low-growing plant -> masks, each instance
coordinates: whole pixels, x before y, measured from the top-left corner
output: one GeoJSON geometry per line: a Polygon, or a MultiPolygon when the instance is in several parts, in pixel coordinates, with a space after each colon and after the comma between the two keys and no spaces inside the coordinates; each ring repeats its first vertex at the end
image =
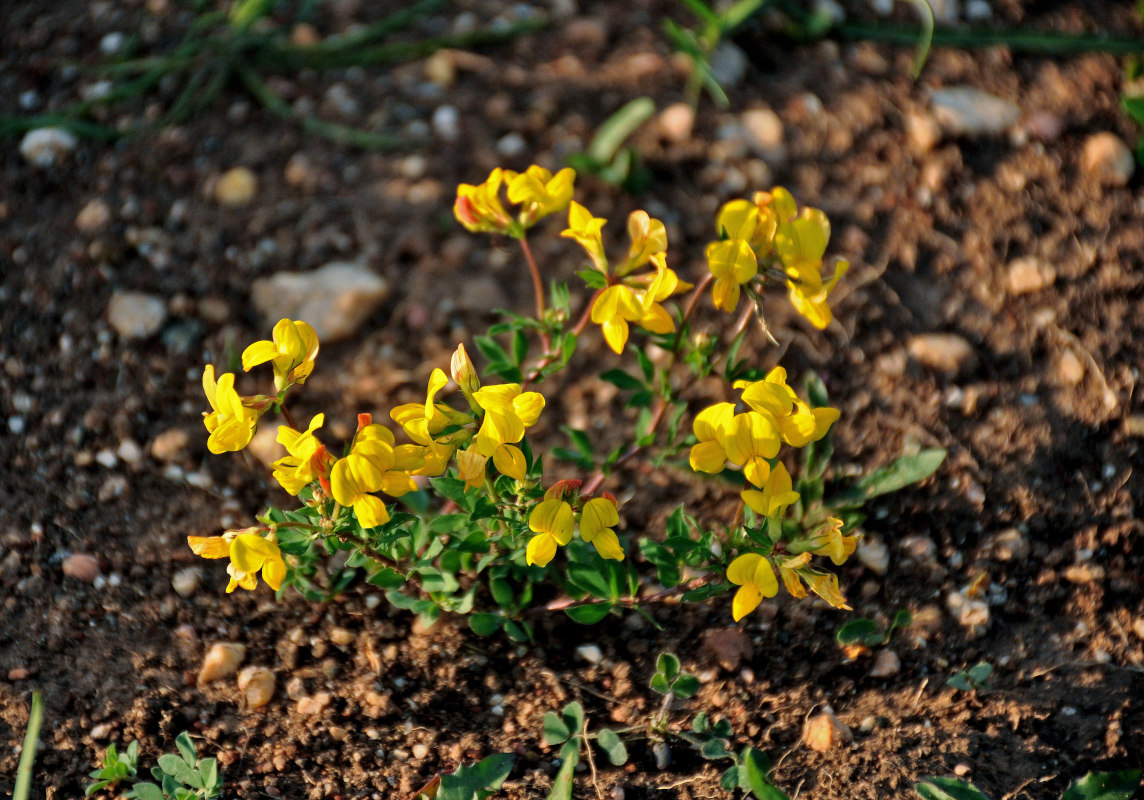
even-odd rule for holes
{"type": "Polygon", "coordinates": [[[982,661],[967,669],[959,671],[947,679],[946,684],[951,687],[963,691],[976,691],[987,689],[989,681],[994,669],[990,662],[982,661]]]}
{"type": "MultiPolygon", "coordinates": [[[[159,755],[156,766],[149,770],[155,782],[143,781],[133,783],[131,787],[118,793],[121,797],[138,800],[212,800],[220,795],[223,785],[216,758],[199,758],[195,746],[186,732],[182,732],[175,738],[176,752],[159,755]]],[[[89,796],[99,791],[136,777],[138,769],[138,742],[132,741],[123,754],[119,754],[114,744],[109,745],[101,768],[94,771],[89,775],[96,780],[85,788],[85,795],[89,796]]]]}
{"type": "Polygon", "coordinates": [[[694,14],[699,24],[694,28],[683,27],[672,19],[665,19],[663,25],[665,33],[673,47],[688,58],[691,68],[687,90],[688,101],[694,109],[697,105],[701,91],[706,91],[719,107],[726,108],[730,100],[711,67],[711,59],[719,45],[737,28],[769,4],[770,0],[738,0],[721,8],[714,7],[703,0],[683,0],[684,5],[694,14]]]}
{"type": "Polygon", "coordinates": [[[37,689],[32,695],[28,722],[17,768],[15,785],[12,796],[13,800],[27,800],[30,792],[35,757],[39,743],[39,734],[43,718],[43,701],[41,692],[37,689]]]}
{"type": "Polygon", "coordinates": [[[497,792],[511,771],[515,760],[512,754],[498,753],[487,757],[472,765],[462,765],[455,772],[436,776],[414,796],[414,800],[484,800],[497,792]]]}
{"type": "Polygon", "coordinates": [[[617,730],[605,727],[592,732],[582,705],[574,700],[557,713],[550,711],[545,714],[542,726],[542,741],[549,746],[560,745],[559,757],[560,765],[546,800],[568,800],[572,797],[576,770],[582,756],[587,760],[593,785],[598,780],[593,745],[615,766],[625,765],[630,757],[627,742],[644,741],[651,745],[656,761],[665,765],[670,756],[670,743],[684,744],[707,761],[731,761],[730,767],[721,776],[720,785],[729,792],[740,788],[759,800],[783,800],[788,797],[771,781],[769,761],[764,753],[750,746],[743,747],[737,756],[729,747],[735,737],[731,723],[725,719],[714,720],[704,711],[697,712],[689,721],[672,719],[672,700],[688,700],[698,692],[700,684],[696,677],[683,671],[678,657],[671,653],[660,653],[657,659],[655,671],[648,686],[663,697],[660,706],[643,720],[617,730]]]}
{"type": "Polygon", "coordinates": [[[855,658],[874,647],[888,644],[897,629],[908,627],[913,621],[913,614],[908,609],[900,609],[885,629],[875,620],[868,618],[857,618],[844,623],[835,634],[836,641],[849,658],[855,658]]]}
{"type": "Polygon", "coordinates": [[[188,539],[192,550],[203,557],[228,559],[229,590],[256,588],[259,574],[276,592],[291,587],[315,601],[338,593],[357,577],[383,590],[389,602],[432,623],[444,612],[466,615],[474,632],[530,639],[534,612],[561,610],[580,623],[672,598],[701,602],[735,589],[731,613],[739,621],[783,585],[796,598],[813,593],[835,608],[848,608],[835,571],[856,550],[863,502],[933,473],[945,451],[922,451],[843,487],[831,481],[829,431],[840,415],[817,378],[807,379],[805,396],[794,391],[782,366],[766,370],[740,353],[752,318],[764,328],[764,290],[783,286],[796,311],[821,330],[833,320],[827,298],[848,264],[823,265],[831,226],[821,210],[800,207],[783,187],[723,205],[705,253],[709,270],[694,288],[668,266],[666,227],[643,211],[632,212],[626,226],[631,243],[618,259],[605,251],[602,219],[572,200],[575,171],[531,167],[521,174],[497,168],[483,184],[458,187],[455,216],[468,229],[517,239],[534,288],[535,314],[511,313],[472,342],[488,362],[482,375],[460,343],[446,371],[433,369],[423,400],[398,406],[388,413],[403,439],[368,413],[361,413],[352,440],[335,449],[319,439],[325,413],[299,426],[287,406],[288,395],[310,377],[320,347],[316,333],[305,321],[282,319],[270,339],[253,343],[240,355],[244,371],[269,363],[274,381],[265,394],[239,396],[234,372],[219,375],[207,364],[202,383],[211,409],[203,414],[211,453],[243,450],[264,414],[277,409],[285,418],[276,435],[288,454],[272,463],[273,478],[300,503],[295,509],[269,508],[252,527],[188,539]],[[548,478],[551,462],[525,436],[546,410],[543,382],[569,366],[590,323],[599,326],[604,342],[616,355],[634,354],[634,369],[601,368],[600,378],[617,386],[627,407],[637,410],[633,431],[621,415],[611,452],[597,452],[600,435],[562,426],[573,447],[552,450],[582,470],[582,477],[548,478]],[[641,536],[638,549],[654,570],[657,586],[646,590],[622,528],[619,499],[603,487],[619,468],[638,459],[683,477],[707,475],[739,490],[737,510],[710,523],[679,507],[668,518],[665,536],[641,536]],[[573,322],[572,292],[558,281],[547,290],[527,235],[542,218],[566,211],[568,224],[561,234],[583,248],[588,264],[577,273],[591,294],[573,322]],[[740,313],[724,351],[719,336],[692,324],[696,306],[708,290],[717,310],[740,313]],[[691,387],[719,374],[734,396],[692,412],[691,387]],[[347,551],[348,558],[327,570],[335,554],[347,551]],[[801,469],[787,455],[803,450],[801,469]],[[670,299],[691,290],[681,308],[670,299]]]}
{"type": "MultiPolygon", "coordinates": [[[[1091,772],[1073,781],[1061,796],[1061,800],[1131,800],[1140,785],[1141,769],[1101,773],[1091,772]]],[[[915,791],[924,800],[989,800],[988,796],[971,783],[957,778],[928,777],[914,786],[915,791]]]]}
{"type": "Polygon", "coordinates": [[[655,114],[655,103],[650,97],[640,97],[627,103],[614,113],[599,127],[586,151],[569,155],[566,163],[580,174],[589,174],[610,185],[620,187],[633,194],[639,194],[649,187],[651,179],[650,172],[640,161],[639,153],[634,146],[624,144],[639,127],[655,114]]]}

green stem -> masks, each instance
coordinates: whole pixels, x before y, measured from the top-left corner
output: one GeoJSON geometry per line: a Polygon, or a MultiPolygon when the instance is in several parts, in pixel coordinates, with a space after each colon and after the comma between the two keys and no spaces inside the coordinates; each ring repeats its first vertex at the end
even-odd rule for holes
{"type": "MultiPolygon", "coordinates": [[[[1073,55],[1091,52],[1101,52],[1117,55],[1144,54],[1144,38],[1116,37],[1100,34],[1071,34],[1055,32],[934,28],[931,46],[962,48],[978,48],[1005,45],[1015,52],[1048,55],[1073,55]]],[[[843,22],[831,29],[843,39],[881,41],[897,45],[909,45],[918,43],[919,33],[915,28],[897,25],[873,24],[857,22],[843,22]]]]}

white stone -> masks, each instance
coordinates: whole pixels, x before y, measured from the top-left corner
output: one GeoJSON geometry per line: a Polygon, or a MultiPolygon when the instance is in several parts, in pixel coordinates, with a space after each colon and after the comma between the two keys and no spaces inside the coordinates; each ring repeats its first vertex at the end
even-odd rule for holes
{"type": "Polygon", "coordinates": [[[964,338],[955,334],[941,333],[917,334],[908,341],[907,349],[910,356],[924,366],[949,375],[955,375],[972,366],[976,359],[972,345],[964,338]]]}
{"type": "Polygon", "coordinates": [[[112,296],[107,309],[107,317],[112,328],[122,337],[129,339],[145,339],[159,331],[167,317],[167,306],[160,298],[143,293],[131,291],[117,291],[112,296]]]}
{"type": "Polygon", "coordinates": [[[773,160],[780,158],[783,153],[784,131],[782,120],[777,113],[770,109],[750,109],[741,115],[741,124],[749,147],[756,155],[773,160]]]}
{"type": "Polygon", "coordinates": [[[901,662],[899,656],[892,650],[884,649],[878,652],[873,665],[869,673],[870,677],[877,678],[885,678],[894,676],[901,670],[901,662]]]}
{"type": "Polygon", "coordinates": [[[1091,135],[1084,143],[1081,160],[1082,170],[1100,184],[1117,187],[1126,185],[1135,172],[1135,161],[1130,149],[1120,138],[1110,132],[1102,132],[1091,135]]]}
{"type": "Polygon", "coordinates": [[[92,555],[84,553],[73,553],[62,561],[62,571],[65,576],[74,578],[83,582],[91,584],[100,576],[101,571],[98,559],[92,555]]]}
{"type": "Polygon", "coordinates": [[[348,262],[332,262],[310,273],[280,272],[268,278],[255,281],[252,287],[253,303],[270,326],[282,318],[305,321],[313,327],[322,342],[338,341],[352,336],[382,301],[389,290],[385,280],[365,266],[348,262]]]}
{"type": "Polygon", "coordinates": [[[88,234],[97,233],[105,229],[112,219],[112,212],[107,203],[101,199],[93,199],[86,204],[77,215],[75,222],[76,227],[80,232],[88,234]]]}
{"type": "Polygon", "coordinates": [[[138,462],[142,456],[142,451],[139,445],[132,439],[128,438],[123,440],[116,451],[117,457],[126,463],[131,464],[138,462]]]}
{"type": "Polygon", "coordinates": [[[1020,120],[1021,110],[1016,104],[968,86],[958,86],[931,91],[931,103],[935,119],[946,132],[956,135],[998,135],[1020,120]]]}
{"type": "Polygon", "coordinates": [[[672,143],[679,144],[686,142],[690,138],[694,122],[695,112],[687,103],[676,103],[665,108],[658,117],[658,128],[663,138],[672,143]]]}
{"type": "Polygon", "coordinates": [[[204,685],[210,682],[231,676],[235,674],[245,657],[246,649],[244,645],[236,643],[216,643],[210,649],[204,658],[197,680],[199,685],[204,685]]]}
{"type": "Polygon", "coordinates": [[[173,589],[180,597],[189,598],[193,596],[197,591],[201,582],[201,571],[196,567],[188,567],[178,571],[172,576],[171,583],[173,589]]]}
{"type": "Polygon", "coordinates": [[[248,708],[253,709],[261,708],[269,703],[275,691],[275,676],[273,672],[265,667],[252,665],[244,668],[238,675],[237,682],[239,690],[243,692],[243,698],[248,708]]]}
{"type": "Polygon", "coordinates": [[[43,128],[30,131],[24,136],[19,147],[20,154],[34,166],[45,169],[52,167],[72,153],[78,145],[78,141],[72,133],[62,128],[43,128]]]}
{"type": "Polygon", "coordinates": [[[883,575],[887,572],[889,564],[889,551],[885,544],[875,539],[864,538],[859,541],[856,556],[861,563],[877,575],[883,575]]]}
{"type": "Polygon", "coordinates": [[[1055,268],[1046,262],[1034,256],[1027,256],[1013,260],[1009,265],[1006,277],[1006,282],[1009,293],[1014,296],[1038,292],[1053,285],[1057,275],[1055,268]]]}
{"type": "Polygon", "coordinates": [[[592,644],[578,645],[575,651],[577,656],[592,664],[599,664],[603,659],[603,654],[601,650],[597,645],[592,644]]]}
{"type": "Polygon", "coordinates": [[[449,105],[443,105],[434,110],[431,122],[433,130],[444,140],[448,142],[456,141],[460,134],[460,115],[456,107],[449,105]]]}
{"type": "Polygon", "coordinates": [[[510,132],[498,140],[496,144],[496,149],[499,155],[509,158],[515,157],[524,154],[528,148],[527,142],[518,132],[510,132]]]}
{"type": "Polygon", "coordinates": [[[750,66],[750,60],[743,50],[729,40],[723,40],[712,53],[709,60],[709,68],[715,80],[725,89],[737,88],[744,81],[750,66]]]}

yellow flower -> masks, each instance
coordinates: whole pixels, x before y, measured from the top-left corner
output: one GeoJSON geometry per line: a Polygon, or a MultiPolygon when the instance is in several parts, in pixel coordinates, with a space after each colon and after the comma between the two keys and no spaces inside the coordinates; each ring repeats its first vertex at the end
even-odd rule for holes
{"type": "Polygon", "coordinates": [[[452,354],[450,362],[450,373],[453,380],[464,393],[468,396],[477,391],[480,387],[479,375],[462,342],[452,354]]]}
{"type": "Polygon", "coordinates": [[[476,447],[470,447],[465,450],[457,452],[456,456],[458,477],[465,482],[466,491],[483,487],[485,480],[488,457],[481,454],[476,447]]]}
{"type": "Polygon", "coordinates": [[[237,586],[252,591],[257,585],[256,575],[261,571],[263,580],[276,591],[280,589],[286,575],[286,567],[280,550],[273,537],[265,538],[253,532],[259,529],[246,529],[242,531],[230,531],[222,536],[210,537],[188,537],[188,543],[195,554],[205,558],[230,558],[228,569],[231,578],[226,591],[230,594],[237,586]]]}
{"type": "Polygon", "coordinates": [[[233,386],[235,377],[233,373],[224,373],[216,383],[213,365],[206,365],[203,375],[203,388],[212,410],[203,414],[205,426],[209,432],[208,449],[213,454],[241,451],[250,442],[259,418],[265,407],[258,409],[245,405],[242,397],[238,395],[233,386]]]}
{"type": "MultiPolygon", "coordinates": [[[[831,278],[824,283],[821,272],[823,258],[830,235],[830,222],[820,209],[805,208],[794,219],[782,218],[775,233],[775,250],[786,272],[789,297],[796,310],[817,328],[824,329],[833,318],[826,300],[828,295],[848,268],[848,262],[839,261],[831,278]]],[[[781,204],[786,211],[792,210],[794,200],[784,198],[781,204]]]]}
{"type": "Polygon", "coordinates": [[[809,569],[801,569],[798,573],[807,584],[811,591],[815,593],[833,607],[838,609],[851,610],[839,588],[839,581],[837,575],[809,569]]]}
{"type": "Polygon", "coordinates": [[[756,202],[739,199],[728,202],[721,208],[716,220],[716,229],[721,238],[746,241],[758,258],[765,257],[771,249],[778,220],[775,210],[765,205],[761,206],[756,202]]]}
{"type": "Polygon", "coordinates": [[[602,242],[602,228],[606,223],[606,219],[593,217],[587,208],[574,201],[569,205],[568,228],[561,233],[561,237],[570,238],[579,243],[588,254],[595,268],[604,274],[608,274],[608,265],[602,242]]]}
{"type": "Polygon", "coordinates": [[[615,500],[609,497],[600,497],[588,500],[583,506],[580,523],[580,533],[583,540],[593,545],[602,558],[621,561],[624,559],[624,553],[613,527],[619,523],[618,509],[615,500]]]}
{"type": "Polygon", "coordinates": [[[523,438],[525,429],[535,424],[545,404],[544,396],[536,392],[522,392],[520,384],[504,384],[484,387],[474,393],[475,402],[486,412],[476,436],[475,445],[481,455],[492,458],[495,466],[500,473],[521,481],[526,479],[526,461],[522,451],[516,445],[523,438]]]}
{"type": "Polygon", "coordinates": [[[831,278],[823,282],[817,265],[800,266],[788,268],[788,274],[792,277],[787,281],[789,299],[797,311],[820,330],[826,328],[833,318],[831,310],[827,302],[827,297],[839,280],[849,268],[849,263],[843,259],[835,262],[835,270],[831,278]]]}
{"type": "Polygon", "coordinates": [[[829,518],[808,538],[806,545],[809,551],[817,555],[827,556],[835,565],[840,566],[854,553],[857,545],[858,536],[854,535],[844,536],[841,531],[843,524],[842,520],[835,518],[829,518]]]}
{"type": "Polygon", "coordinates": [[[755,513],[767,518],[779,516],[786,507],[799,499],[800,494],[792,489],[792,479],[784,465],[780,462],[771,471],[769,476],[763,485],[762,492],[752,489],[743,490],[741,494],[742,499],[755,513]]]}
{"type": "Polygon", "coordinates": [[[560,498],[553,497],[541,501],[532,511],[529,517],[529,528],[538,535],[531,537],[526,549],[526,564],[545,567],[553,558],[559,545],[567,545],[573,536],[574,518],[571,506],[560,498]]]}
{"type": "Polygon", "coordinates": [[[735,310],[740,294],[740,286],[749,282],[757,273],[757,259],[748,242],[741,239],[730,239],[708,244],[705,254],[710,272],[716,278],[712,290],[715,307],[728,312],[735,310]]]}
{"type": "Polygon", "coordinates": [[[629,216],[627,227],[631,243],[627,257],[616,271],[616,275],[622,277],[649,262],[654,255],[661,254],[667,249],[667,236],[665,227],[662,221],[650,217],[644,210],[635,210],[629,216]]]}
{"type": "Polygon", "coordinates": [[[522,174],[506,173],[508,189],[507,194],[510,202],[521,205],[520,222],[525,228],[530,227],[543,217],[565,210],[573,197],[575,172],[572,168],[564,168],[553,176],[551,172],[537,165],[532,165],[522,174]]]}
{"type": "Polygon", "coordinates": [[[317,414],[312,419],[306,432],[300,432],[284,425],[278,428],[277,441],[287,449],[289,455],[272,462],[273,476],[288,493],[296,496],[303,488],[314,480],[315,476],[311,460],[321,443],[313,433],[324,424],[324,414],[317,414]]]}
{"type": "Polygon", "coordinates": [[[779,567],[779,571],[785,586],[790,594],[797,599],[805,598],[807,594],[797,571],[809,564],[812,557],[811,552],[805,552],[791,557],[780,557],[777,562],[779,567]]]}
{"type": "Polygon", "coordinates": [[[691,448],[689,459],[692,470],[715,474],[722,472],[726,465],[727,453],[723,443],[730,431],[734,416],[734,404],[725,401],[704,409],[694,418],[693,427],[698,443],[691,448]]]}
{"type": "Polygon", "coordinates": [[[629,321],[653,333],[669,333],[675,330],[675,322],[660,303],[673,294],[690,288],[691,284],[680,280],[674,271],[666,267],[665,253],[655,253],[647,259],[657,268],[654,276],[649,274],[628,279],[633,282],[647,282],[646,290],[619,283],[609,286],[598,295],[591,309],[591,321],[600,325],[605,340],[611,349],[618,354],[622,353],[629,334],[629,321]]]}
{"type": "Polygon", "coordinates": [[[349,454],[335,462],[330,473],[331,494],[340,505],[352,507],[355,515],[364,530],[383,524],[390,519],[384,503],[371,493],[381,491],[393,497],[399,497],[417,489],[409,474],[398,469],[393,444],[393,435],[385,426],[370,424],[362,428],[355,437],[349,454]]]}
{"type": "Polygon", "coordinates": [[[643,317],[643,305],[641,299],[631,287],[621,284],[615,284],[606,288],[596,298],[591,309],[591,322],[600,325],[605,340],[611,349],[618,354],[622,352],[629,334],[629,322],[635,322],[643,317]]]}
{"type": "Polygon", "coordinates": [[[840,410],[829,407],[812,408],[803,400],[796,400],[793,406],[792,413],[779,419],[782,440],[794,447],[802,447],[811,442],[821,440],[840,416],[840,410]]]}
{"type": "Polygon", "coordinates": [[[493,170],[485,182],[478,185],[462,184],[458,186],[454,209],[457,220],[471,232],[489,232],[519,235],[521,232],[503,206],[499,197],[500,189],[506,179],[506,172],[498,167],[493,170]]]}
{"type": "Polygon", "coordinates": [[[776,456],[780,446],[778,431],[774,419],[769,415],[749,411],[735,416],[731,423],[724,444],[730,462],[740,465],[747,480],[757,487],[763,486],[770,473],[770,465],[768,460],[776,456]]]}
{"type": "Polygon", "coordinates": [[[758,607],[764,597],[773,597],[777,594],[778,586],[774,571],[769,561],[761,555],[754,553],[748,553],[739,556],[730,563],[727,570],[727,577],[730,582],[740,586],[735,595],[732,608],[734,621],[738,621],[758,607]]]}
{"type": "Polygon", "coordinates": [[[409,437],[417,444],[428,446],[434,444],[434,437],[448,426],[472,421],[468,415],[458,412],[446,405],[435,403],[436,395],[448,384],[449,379],[441,369],[437,368],[430,375],[425,402],[404,404],[391,410],[390,415],[393,420],[400,425],[409,437]]]}
{"type": "Polygon", "coordinates": [[[272,335],[273,341],[257,341],[246,348],[242,355],[243,370],[248,371],[252,368],[268,361],[272,363],[275,379],[275,388],[279,392],[293,384],[303,384],[312,371],[319,346],[317,335],[311,326],[302,321],[293,321],[283,318],[275,325],[272,335]]]}

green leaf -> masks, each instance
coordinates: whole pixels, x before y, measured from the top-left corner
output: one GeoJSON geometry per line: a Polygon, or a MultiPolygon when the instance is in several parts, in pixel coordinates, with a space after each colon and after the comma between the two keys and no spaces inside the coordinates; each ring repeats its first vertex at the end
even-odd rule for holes
{"type": "Polygon", "coordinates": [[[479,350],[491,364],[498,363],[511,364],[512,362],[507,352],[495,340],[488,336],[482,335],[478,335],[474,337],[474,342],[479,350]]]}
{"type": "Polygon", "coordinates": [[[663,674],[658,672],[652,676],[648,686],[654,691],[662,695],[666,695],[672,692],[670,684],[663,674]]]}
{"type": "Polygon", "coordinates": [[[567,704],[562,711],[563,721],[569,728],[572,733],[577,733],[583,729],[584,723],[584,711],[582,706],[578,701],[574,701],[567,704]]]}
{"type": "Polygon", "coordinates": [[[133,784],[132,790],[137,800],[166,800],[162,790],[157,784],[147,782],[133,784]]]}
{"type": "Polygon", "coordinates": [[[1127,770],[1118,772],[1100,773],[1091,772],[1073,782],[1062,796],[1061,800],[1131,800],[1140,784],[1141,770],[1127,770]]]}
{"type": "Polygon", "coordinates": [[[993,671],[993,666],[988,662],[982,662],[978,663],[967,671],[967,675],[970,681],[977,686],[983,686],[989,679],[993,671]]]}
{"type": "Polygon", "coordinates": [[[602,728],[597,735],[597,743],[607,756],[611,764],[615,766],[619,766],[625,764],[628,759],[628,753],[625,744],[615,732],[608,728],[602,728]]]}
{"type": "Polygon", "coordinates": [[[518,329],[514,331],[511,344],[512,350],[512,362],[518,367],[522,366],[527,355],[528,345],[528,341],[527,337],[522,330],[518,329]]]}
{"type": "Polygon", "coordinates": [[[749,791],[759,800],[789,800],[789,796],[776,787],[769,777],[770,763],[765,753],[755,748],[747,746],[741,753],[739,760],[739,773],[740,787],[749,791]]]}
{"type": "Polygon", "coordinates": [[[368,576],[365,581],[371,585],[387,590],[397,589],[404,585],[406,579],[400,573],[389,567],[382,567],[368,576]]]}
{"type": "Polygon", "coordinates": [[[512,641],[522,643],[531,641],[531,634],[529,628],[513,620],[506,619],[504,623],[504,629],[506,634],[512,641]]]}
{"type": "Polygon", "coordinates": [[[500,630],[502,623],[502,618],[500,615],[488,613],[475,613],[468,616],[468,623],[471,630],[476,634],[483,637],[491,635],[500,630]]]}
{"type": "Polygon", "coordinates": [[[1133,97],[1121,96],[1121,103],[1122,109],[1139,125],[1144,126],[1144,97],[1138,96],[1133,97]]]}
{"type": "Polygon", "coordinates": [[[581,457],[589,463],[592,463],[594,456],[594,450],[591,439],[584,431],[570,427],[563,424],[560,428],[568,437],[571,443],[581,457]]]}
{"type": "Polygon", "coordinates": [[[988,796],[983,793],[970,783],[954,778],[929,777],[914,786],[915,791],[925,800],[989,800],[988,796]]]}
{"type": "MultiPolygon", "coordinates": [[[[157,763],[161,770],[166,774],[187,785],[193,785],[192,780],[198,781],[198,776],[193,772],[193,768],[186,763],[180,756],[173,754],[164,754],[158,757],[157,763]]],[[[196,786],[196,788],[201,788],[201,786],[196,786]]]]}
{"type": "Polygon", "coordinates": [[[607,277],[594,268],[584,268],[576,273],[585,283],[589,289],[601,289],[607,287],[607,277]]]}
{"type": "Polygon", "coordinates": [[[610,116],[598,129],[588,149],[588,156],[601,163],[610,163],[626,139],[655,113],[655,103],[651,98],[642,97],[630,101],[610,116]]]}
{"type": "Polygon", "coordinates": [[[886,640],[888,641],[895,630],[901,628],[905,628],[911,625],[913,621],[913,617],[912,612],[907,609],[900,609],[895,615],[886,634],[886,640]]]}
{"type": "Polygon", "coordinates": [[[735,789],[740,788],[740,768],[736,765],[731,767],[723,773],[720,779],[720,784],[721,788],[728,792],[733,792],[735,789]]]}
{"type": "Polygon", "coordinates": [[[885,635],[874,620],[866,618],[858,618],[841,626],[836,633],[835,638],[840,645],[849,646],[858,644],[870,647],[884,643],[885,635]]]}
{"type": "Polygon", "coordinates": [[[705,741],[700,750],[700,756],[707,760],[716,760],[728,757],[732,755],[726,748],[725,743],[720,739],[715,738],[705,741]]]}
{"type": "Polygon", "coordinates": [[[588,605],[574,606],[563,609],[567,616],[577,623],[586,624],[593,624],[597,623],[606,617],[613,607],[611,603],[594,603],[588,605]]]}
{"type": "Polygon", "coordinates": [[[471,766],[463,766],[451,775],[442,775],[440,786],[437,793],[437,800],[474,800],[480,796],[480,792],[494,791],[499,789],[511,771],[515,758],[510,754],[499,753],[490,756],[471,766]]]}
{"type": "Polygon", "coordinates": [[[176,747],[179,753],[188,766],[195,768],[198,759],[196,749],[193,744],[188,733],[184,731],[178,734],[175,741],[176,747]]]}
{"type": "Polygon", "coordinates": [[[937,470],[946,458],[947,451],[940,448],[924,450],[914,455],[902,456],[886,467],[881,468],[862,478],[852,487],[827,500],[825,505],[830,508],[857,508],[872,498],[896,491],[927,478],[937,470]]]}
{"type": "Polygon", "coordinates": [[[669,682],[681,673],[681,664],[679,659],[674,653],[664,652],[658,655],[656,665],[657,673],[662,674],[669,682]]]}
{"type": "Polygon", "coordinates": [[[645,388],[644,382],[624,371],[624,370],[613,368],[601,373],[600,377],[601,379],[614,385],[621,390],[632,391],[641,390],[645,388]]]}
{"type": "Polygon", "coordinates": [[[572,732],[564,720],[554,712],[549,711],[545,713],[542,725],[542,738],[545,744],[552,745],[561,743],[567,741],[572,732]]]}
{"type": "Polygon", "coordinates": [[[689,674],[680,674],[672,684],[671,689],[672,693],[677,697],[681,699],[687,699],[693,697],[699,690],[700,684],[697,678],[689,674]]]}
{"type": "Polygon", "coordinates": [[[707,733],[711,727],[709,718],[706,712],[702,712],[697,713],[692,722],[692,730],[698,733],[707,733]]]}
{"type": "Polygon", "coordinates": [[[553,780],[553,787],[547,796],[547,800],[572,800],[572,792],[575,766],[579,763],[580,737],[575,737],[565,744],[560,753],[562,764],[553,780]]]}
{"type": "Polygon", "coordinates": [[[600,572],[597,564],[593,563],[572,562],[567,565],[567,574],[569,581],[577,588],[597,598],[606,599],[611,599],[608,583],[600,572]]]}
{"type": "Polygon", "coordinates": [[[208,796],[215,794],[220,786],[218,771],[218,761],[214,758],[203,758],[198,765],[199,772],[202,777],[204,788],[208,791],[208,796]]]}

